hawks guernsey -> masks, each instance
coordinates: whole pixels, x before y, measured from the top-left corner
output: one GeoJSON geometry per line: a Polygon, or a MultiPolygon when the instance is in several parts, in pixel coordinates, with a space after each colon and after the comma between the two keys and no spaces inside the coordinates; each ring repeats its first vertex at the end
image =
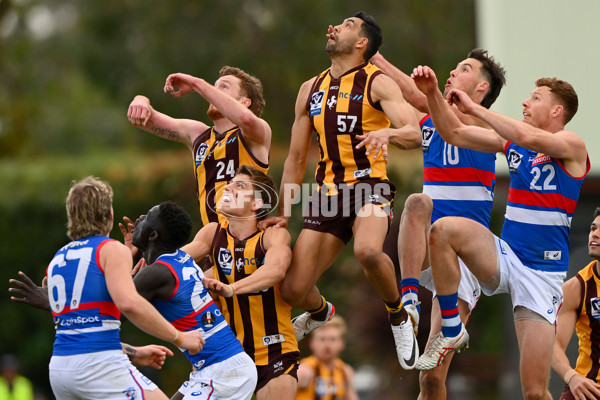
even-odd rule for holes
{"type": "Polygon", "coordinates": [[[576,330],[579,341],[578,349],[579,353],[577,360],[575,369],[579,374],[588,378],[596,382],[600,382],[600,354],[597,349],[600,344],[600,278],[595,268],[597,261],[593,261],[577,273],[576,277],[581,284],[581,302],[577,310],[576,330]]]}
{"type": "Polygon", "coordinates": [[[333,363],[333,369],[320,362],[314,355],[301,360],[301,364],[306,365],[314,370],[314,375],[309,387],[297,390],[296,400],[341,400],[345,398],[348,384],[345,371],[345,364],[341,359],[336,359],[333,363]]]}
{"type": "Polygon", "coordinates": [[[100,263],[100,249],[112,239],[104,236],[94,236],[70,242],[59,250],[48,266],[47,273],[48,296],[55,325],[56,333],[53,349],[53,356],[66,356],[112,350],[121,350],[119,333],[120,325],[120,312],[114,303],[107,289],[103,267],[100,263]]]}
{"type": "Polygon", "coordinates": [[[188,254],[178,249],[175,253],[162,255],[154,262],[166,266],[172,273],[176,280],[176,284],[172,294],[169,298],[151,300],[152,305],[174,326],[181,331],[200,330],[206,342],[199,353],[192,355],[187,350],[182,351],[197,370],[207,366],[224,360],[243,352],[241,345],[228,325],[207,289],[203,286],[202,281],[204,275],[202,271],[188,254]]]}
{"type": "Polygon", "coordinates": [[[366,147],[359,149],[354,148],[360,141],[355,136],[390,127],[390,122],[379,104],[374,102],[371,96],[371,85],[374,78],[383,71],[368,62],[345,72],[340,78],[332,78],[329,69],[317,76],[309,94],[306,107],[317,136],[320,153],[320,160],[317,165],[315,179],[319,186],[344,183],[353,184],[365,178],[387,179],[385,160],[381,154],[375,160],[365,155],[366,147]]]}
{"type": "Polygon", "coordinates": [[[567,272],[569,263],[569,232],[573,215],[578,199],[581,187],[590,167],[588,157],[585,175],[573,178],[564,168],[560,160],[521,147],[508,141],[504,150],[509,165],[510,183],[504,226],[502,232],[502,238],[507,242],[523,264],[532,269],[551,272],[567,272]]]}
{"type": "Polygon", "coordinates": [[[208,129],[195,139],[193,146],[193,151],[195,163],[195,174],[197,186],[197,192],[200,209],[200,213],[203,225],[213,222],[225,223],[225,217],[216,210],[223,193],[224,186],[233,178],[238,167],[242,165],[248,165],[253,166],[267,174],[269,165],[258,160],[250,151],[239,128],[235,127],[223,133],[219,133],[213,128],[208,129]]]}
{"type": "Polygon", "coordinates": [[[423,192],[433,200],[432,223],[438,219],[447,216],[459,216],[469,218],[489,228],[495,181],[495,165],[496,157],[495,153],[487,153],[461,148],[448,144],[437,132],[430,116],[426,115],[420,122],[422,137],[422,145],[424,169],[423,184],[423,192]]]}
{"type": "MultiPolygon", "coordinates": [[[[219,297],[220,307],[226,319],[240,341],[245,351],[254,361],[256,365],[266,365],[272,363],[285,353],[298,352],[298,346],[294,330],[291,321],[291,306],[284,301],[281,295],[280,284],[258,292],[236,295],[229,298],[219,297]]],[[[247,238],[240,240],[233,237],[226,228],[218,226],[212,245],[211,254],[213,258],[213,273],[215,278],[229,285],[250,275],[263,265],[266,252],[263,247],[263,239],[264,231],[259,231],[247,238]]]]}

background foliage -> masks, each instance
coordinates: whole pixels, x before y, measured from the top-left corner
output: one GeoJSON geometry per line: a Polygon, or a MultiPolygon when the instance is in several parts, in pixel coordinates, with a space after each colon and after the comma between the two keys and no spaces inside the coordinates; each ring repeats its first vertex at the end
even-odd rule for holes
{"type": "MultiPolygon", "coordinates": [[[[167,74],[182,71],[214,81],[221,65],[236,65],[262,79],[267,104],[263,117],[273,126],[272,174],[278,183],[288,146],[295,99],[300,84],[329,66],[329,60],[324,52],[326,28],[361,10],[376,17],[385,34],[381,51],[394,63],[406,71],[419,64],[433,65],[442,81],[457,62],[463,59],[474,44],[474,8],[472,0],[445,0],[301,1],[258,0],[184,1],[0,0],[0,217],[0,278],[1,282],[0,313],[5,318],[0,333],[0,353],[13,352],[21,357],[23,373],[33,380],[40,393],[52,398],[46,374],[54,335],[50,315],[7,300],[7,281],[21,269],[40,282],[52,254],[66,242],[64,200],[71,181],[91,174],[109,181],[115,189],[115,215],[135,217],[159,202],[169,198],[184,206],[197,222],[198,218],[191,159],[186,149],[130,127],[126,117],[127,106],[136,94],[146,94],[155,108],[175,117],[206,120],[206,102],[196,94],[175,100],[161,91],[167,74]]],[[[373,365],[381,383],[370,398],[416,398],[417,373],[402,371],[396,361],[384,308],[365,278],[349,247],[318,284],[349,322],[348,347],[344,355],[353,366],[373,365]]],[[[493,372],[499,358],[496,332],[503,329],[495,316],[499,311],[498,303],[485,302],[474,331],[481,329],[481,350],[474,346],[457,370],[491,388],[484,398],[493,398],[495,384],[493,372]],[[469,362],[479,357],[490,365],[487,375],[469,362]]],[[[398,188],[395,211],[398,217],[406,196],[421,189],[421,155],[417,152],[396,152],[391,156],[390,175],[398,188]]],[[[172,395],[189,373],[189,365],[178,353],[158,377],[165,392],[172,395]]],[[[156,342],[126,322],[122,330],[124,340],[134,343],[156,342]]],[[[298,206],[290,230],[295,239],[301,226],[298,206]]],[[[392,257],[395,253],[393,232],[397,232],[397,218],[387,248],[392,257]]],[[[311,183],[314,163],[309,161],[306,181],[311,183]]],[[[419,337],[423,347],[427,331],[425,324],[419,337]]],[[[120,238],[118,228],[113,230],[113,237],[120,238]]]]}

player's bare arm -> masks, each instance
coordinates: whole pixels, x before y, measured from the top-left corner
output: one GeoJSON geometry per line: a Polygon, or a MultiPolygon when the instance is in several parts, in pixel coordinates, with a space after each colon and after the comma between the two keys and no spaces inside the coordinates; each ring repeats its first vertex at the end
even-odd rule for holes
{"type": "Polygon", "coordinates": [[[377,66],[399,86],[406,101],[422,114],[428,114],[428,109],[426,96],[417,88],[412,78],[385,59],[382,54],[378,52],[369,60],[377,66]]]}
{"type": "Polygon", "coordinates": [[[219,224],[215,222],[206,225],[200,229],[191,242],[181,248],[181,250],[185,252],[191,256],[194,260],[199,261],[206,257],[210,252],[212,241],[216,232],[217,228],[219,224]]]}
{"type": "Polygon", "coordinates": [[[172,297],[177,281],[171,270],[163,264],[158,263],[154,263],[142,269],[135,275],[134,282],[136,289],[141,296],[148,300],[158,298],[163,299],[172,297]]]}
{"type": "Polygon", "coordinates": [[[134,98],[129,107],[127,116],[129,120],[134,126],[151,133],[157,136],[168,140],[175,141],[185,144],[191,149],[196,137],[210,127],[202,122],[188,119],[176,119],[157,111],[152,107],[148,98],[144,96],[139,95],[134,98]]]}
{"type": "Polygon", "coordinates": [[[592,393],[600,396],[600,386],[596,382],[578,374],[571,366],[566,354],[566,350],[569,343],[574,332],[577,319],[577,309],[581,301],[582,284],[575,276],[563,284],[563,303],[558,313],[557,332],[555,340],[552,361],[552,369],[568,384],[571,391],[576,399],[585,398],[595,399],[592,393]]]}
{"type": "MultiPolygon", "coordinates": [[[[429,67],[419,66],[413,70],[412,77],[417,87],[426,95],[428,103],[429,111],[437,131],[447,143],[456,146],[486,152],[502,152],[506,141],[492,130],[476,126],[467,125],[463,124],[442,94],[438,87],[437,79],[434,72],[429,67]]],[[[474,105],[473,101],[465,94],[461,92],[464,96],[454,100],[458,107],[460,112],[465,112],[464,107],[474,105]]]]}
{"type": "Polygon", "coordinates": [[[116,241],[110,241],[104,245],[100,251],[99,260],[105,274],[108,291],[115,304],[131,322],[144,331],[163,340],[174,343],[177,347],[188,349],[193,355],[201,350],[204,340],[198,331],[180,332],[172,325],[146,300],[137,293],[131,275],[132,260],[130,250],[124,245],[116,241]]]}
{"type": "Polygon", "coordinates": [[[231,297],[234,295],[252,293],[269,288],[282,281],[291,262],[292,253],[290,248],[291,238],[289,233],[285,228],[275,227],[269,227],[265,232],[263,238],[263,242],[266,252],[264,264],[254,272],[248,276],[229,285],[214,279],[206,278],[203,281],[204,286],[211,291],[219,295],[226,297],[231,297]]]}
{"type": "Polygon", "coordinates": [[[125,343],[121,343],[123,353],[129,357],[132,363],[137,366],[149,366],[160,370],[164,364],[167,355],[169,356],[173,356],[173,352],[166,347],[158,345],[134,346],[125,343]]]}

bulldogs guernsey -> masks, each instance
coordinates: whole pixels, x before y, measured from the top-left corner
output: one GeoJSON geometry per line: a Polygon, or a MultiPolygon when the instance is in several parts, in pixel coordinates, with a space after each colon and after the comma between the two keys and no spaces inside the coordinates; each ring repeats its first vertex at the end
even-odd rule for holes
{"type": "Polygon", "coordinates": [[[120,327],[120,312],[111,298],[106,285],[104,273],[99,261],[99,252],[103,245],[113,239],[103,236],[94,236],[70,242],[60,249],[50,263],[47,270],[49,300],[56,329],[56,335],[53,348],[53,356],[66,356],[112,350],[121,350],[119,331],[120,327]]]}
{"type": "Polygon", "coordinates": [[[428,195],[433,201],[432,224],[438,219],[447,216],[459,216],[471,219],[489,228],[495,181],[495,165],[496,155],[457,147],[449,144],[437,133],[430,116],[426,115],[420,122],[422,137],[422,144],[424,171],[423,178],[423,193],[428,195]]]}
{"type": "Polygon", "coordinates": [[[171,297],[166,299],[155,299],[150,301],[162,315],[180,331],[201,330],[206,343],[198,354],[192,356],[186,349],[184,353],[196,370],[227,359],[244,351],[240,343],[226,321],[207,290],[202,283],[204,275],[202,271],[188,254],[178,249],[177,253],[161,255],[155,262],[164,265],[171,270],[177,282],[171,297]]]}
{"type": "Polygon", "coordinates": [[[509,141],[505,147],[505,154],[509,165],[510,183],[505,220],[501,237],[507,242],[523,264],[532,269],[551,272],[567,272],[569,263],[569,232],[573,215],[584,179],[590,168],[589,157],[587,161],[586,173],[581,177],[573,177],[567,173],[560,161],[549,156],[520,147],[509,141]]]}

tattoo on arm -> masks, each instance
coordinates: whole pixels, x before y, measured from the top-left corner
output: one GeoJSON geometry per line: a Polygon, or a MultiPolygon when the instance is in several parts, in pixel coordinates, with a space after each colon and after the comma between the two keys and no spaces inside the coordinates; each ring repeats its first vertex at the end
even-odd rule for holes
{"type": "Polygon", "coordinates": [[[130,346],[125,346],[124,348],[124,352],[128,357],[130,361],[135,358],[137,352],[135,349],[130,346]]]}
{"type": "Polygon", "coordinates": [[[152,133],[160,137],[170,140],[178,140],[180,135],[179,132],[166,128],[153,127],[152,129],[152,133]]]}

